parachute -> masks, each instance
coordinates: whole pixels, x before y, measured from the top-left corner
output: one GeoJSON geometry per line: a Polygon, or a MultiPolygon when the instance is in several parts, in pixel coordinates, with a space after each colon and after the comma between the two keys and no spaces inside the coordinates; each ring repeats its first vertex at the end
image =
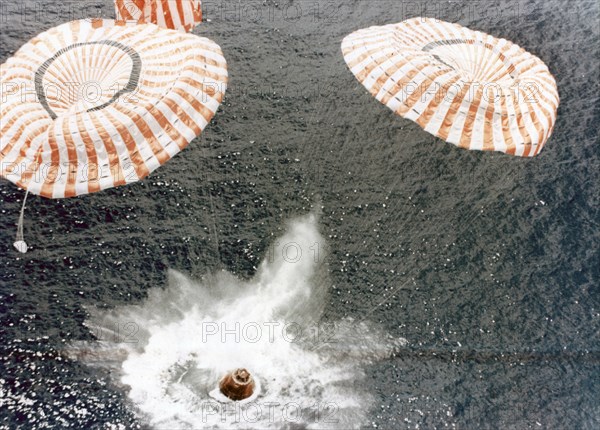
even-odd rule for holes
{"type": "Polygon", "coordinates": [[[152,23],[168,29],[173,29],[185,32],[189,32],[196,26],[202,22],[201,0],[115,0],[115,7],[117,19],[125,21],[133,21],[139,23],[152,23]]]}
{"type": "MultiPolygon", "coordinates": [[[[49,198],[64,198],[78,196],[134,182],[145,177],[186,147],[207,125],[215,114],[225,92],[228,76],[226,62],[219,46],[210,40],[189,34],[166,30],[152,24],[133,25],[111,20],[80,20],[57,26],[31,40],[0,66],[0,83],[2,90],[0,129],[0,175],[28,192],[49,198]]],[[[22,242],[22,216],[18,232],[17,242],[22,242]]],[[[19,243],[18,249],[28,248],[19,243]]]]}
{"type": "Polygon", "coordinates": [[[517,156],[530,157],[538,154],[552,133],[559,103],[559,97],[555,80],[544,63],[538,58],[511,42],[454,24],[430,18],[418,17],[394,24],[361,29],[345,37],[341,46],[344,58],[351,71],[373,96],[397,114],[415,122],[427,132],[459,147],[474,150],[497,151],[517,156]]]}

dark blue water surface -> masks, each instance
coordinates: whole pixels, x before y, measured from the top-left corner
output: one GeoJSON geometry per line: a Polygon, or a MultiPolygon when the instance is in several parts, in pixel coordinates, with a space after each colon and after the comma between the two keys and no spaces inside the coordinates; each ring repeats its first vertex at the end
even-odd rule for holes
{"type": "MultiPolygon", "coordinates": [[[[133,411],[126,394],[107,370],[92,369],[65,356],[64,351],[72,341],[93,340],[93,334],[83,324],[88,306],[112,307],[142,302],[150,288],[165,286],[168,267],[197,277],[223,269],[250,279],[273,238],[280,235],[287,219],[321,206],[320,230],[329,247],[327,262],[332,285],[324,319],[350,317],[378,322],[390,335],[406,337],[409,344],[390,357],[368,367],[366,381],[376,399],[363,426],[389,429],[412,428],[595,429],[600,427],[600,174],[599,7],[597,1],[512,1],[404,2],[388,0],[248,1],[243,8],[236,2],[204,2],[204,22],[193,33],[211,38],[221,46],[229,65],[230,87],[213,123],[183,152],[141,183],[67,200],[49,200],[30,195],[24,226],[31,251],[23,256],[11,249],[24,192],[5,180],[0,180],[0,428],[129,428],[146,425],[133,411]],[[561,98],[554,134],[538,157],[530,159],[456,149],[421,130],[419,126],[394,114],[371,97],[347,69],[340,51],[341,38],[358,28],[399,21],[417,15],[434,16],[513,41],[542,59],[556,78],[561,98]]],[[[111,1],[69,2],[1,1],[0,62],[4,62],[32,36],[64,21],[94,15],[114,17],[111,1]]]]}

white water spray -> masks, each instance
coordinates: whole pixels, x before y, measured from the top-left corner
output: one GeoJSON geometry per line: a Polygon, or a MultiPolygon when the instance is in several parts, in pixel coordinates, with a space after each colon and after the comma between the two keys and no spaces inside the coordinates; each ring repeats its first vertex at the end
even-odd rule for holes
{"type": "Polygon", "coordinates": [[[225,272],[197,282],[175,271],[170,271],[168,288],[150,290],[148,299],[140,305],[117,308],[110,311],[92,310],[88,325],[96,331],[100,341],[82,348],[74,355],[90,364],[112,365],[129,392],[129,396],[142,416],[154,428],[345,428],[354,428],[363,425],[371,403],[368,387],[363,381],[363,366],[376,359],[383,359],[406,341],[388,336],[365,322],[358,323],[349,319],[326,325],[320,321],[329,285],[324,261],[326,246],[318,230],[316,215],[308,215],[290,223],[285,235],[272,246],[254,278],[249,281],[242,281],[225,272]],[[209,396],[225,373],[237,368],[247,368],[261,385],[260,393],[249,402],[219,403],[209,396]]]}

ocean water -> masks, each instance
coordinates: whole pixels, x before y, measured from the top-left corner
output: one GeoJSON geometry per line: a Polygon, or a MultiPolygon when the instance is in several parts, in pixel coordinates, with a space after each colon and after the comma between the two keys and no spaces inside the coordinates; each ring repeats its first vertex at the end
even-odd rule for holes
{"type": "Polygon", "coordinates": [[[168,288],[153,288],[143,303],[105,310],[91,309],[88,324],[98,341],[75,343],[69,350],[70,357],[92,366],[109,369],[126,388],[136,409],[153,428],[281,428],[293,423],[304,428],[332,428],[347,429],[366,422],[367,411],[374,400],[365,381],[364,366],[378,360],[387,360],[406,345],[406,340],[386,335],[369,321],[349,318],[319,325],[330,284],[325,266],[324,240],[318,231],[318,217],[312,214],[291,221],[284,236],[278,239],[252,279],[244,282],[227,272],[221,272],[197,282],[176,271],[169,272],[168,288]],[[210,396],[222,375],[235,368],[247,368],[257,382],[256,400],[247,404],[220,403],[210,396]]]}
{"type": "MultiPolygon", "coordinates": [[[[0,180],[0,427],[92,429],[242,427],[307,428],[435,428],[594,429],[600,427],[600,217],[599,136],[600,108],[599,5],[593,1],[408,2],[390,1],[255,1],[243,2],[203,2],[205,22],[193,32],[219,42],[229,64],[230,82],[225,100],[209,128],[184,151],[141,183],[69,200],[50,200],[29,196],[24,229],[31,251],[23,256],[11,249],[23,193],[7,181],[0,180]],[[514,41],[543,60],[557,79],[561,102],[553,135],[538,158],[520,159],[500,154],[463,151],[436,139],[376,102],[347,70],[340,52],[341,38],[359,28],[398,21],[417,15],[434,16],[514,41]],[[233,422],[236,411],[213,410],[205,395],[227,366],[247,365],[260,382],[266,399],[301,405],[306,420],[274,409],[276,419],[252,422],[253,416],[233,422]],[[190,341],[200,325],[237,321],[297,323],[314,330],[333,326],[333,343],[309,339],[211,344],[190,341]],[[288,243],[299,243],[304,257],[292,265],[278,252],[288,243]]],[[[1,2],[0,63],[37,33],[72,18],[114,15],[110,1],[53,3],[52,1],[1,2]]]]}

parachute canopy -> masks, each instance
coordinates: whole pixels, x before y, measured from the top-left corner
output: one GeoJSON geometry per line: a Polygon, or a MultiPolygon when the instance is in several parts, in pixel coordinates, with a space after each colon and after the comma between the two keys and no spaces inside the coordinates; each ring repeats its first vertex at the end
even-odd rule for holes
{"type": "Polygon", "coordinates": [[[115,0],[116,15],[118,20],[131,21],[139,23],[152,23],[164,28],[178,30],[184,32],[189,32],[196,26],[202,22],[201,0],[115,0]]]}
{"type": "Polygon", "coordinates": [[[534,156],[538,153],[552,133],[559,101],[556,84],[546,65],[538,58],[511,42],[457,25],[430,18],[414,18],[395,24],[372,27],[356,31],[343,39],[342,48],[345,61],[352,72],[371,94],[397,114],[415,122],[428,132],[450,143],[466,149],[496,151],[519,156],[534,156]]]}
{"type": "Polygon", "coordinates": [[[0,66],[0,81],[2,92],[0,127],[0,146],[1,176],[32,193],[51,198],[72,197],[134,182],[145,177],[187,146],[206,126],[214,115],[224,95],[227,79],[227,66],[219,46],[210,40],[189,34],[166,30],[152,24],[130,25],[110,20],[80,20],[57,26],[31,40],[0,66]]]}

